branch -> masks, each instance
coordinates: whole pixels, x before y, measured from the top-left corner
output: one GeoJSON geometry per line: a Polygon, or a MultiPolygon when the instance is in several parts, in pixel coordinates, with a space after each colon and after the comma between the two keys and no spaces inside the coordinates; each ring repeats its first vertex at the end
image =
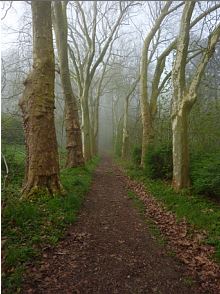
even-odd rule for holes
{"type": "MultiPolygon", "coordinates": [[[[92,41],[89,35],[86,21],[85,15],[83,10],[79,2],[80,1],[75,1],[80,11],[83,23],[83,25],[84,27],[81,26],[81,28],[83,31],[86,37],[89,47],[91,46],[92,41]]],[[[81,24],[80,21],[79,24],[81,24]]]]}
{"type": "Polygon", "coordinates": [[[197,93],[199,85],[200,82],[206,66],[208,62],[213,55],[215,51],[215,47],[220,38],[220,24],[219,24],[214,31],[210,34],[208,42],[207,48],[204,50],[203,55],[191,82],[189,88],[187,97],[187,101],[191,103],[192,104],[194,103],[197,97],[197,93]]]}
{"type": "Polygon", "coordinates": [[[4,19],[7,15],[8,11],[11,9],[13,1],[9,1],[9,6],[6,10],[5,13],[1,19],[1,21],[4,20],[4,19]]]}
{"type": "Polygon", "coordinates": [[[181,20],[180,32],[179,33],[177,44],[177,53],[173,69],[173,80],[175,80],[178,85],[178,87],[177,91],[181,93],[183,93],[185,89],[185,70],[188,51],[189,41],[190,23],[192,15],[195,5],[195,1],[185,2],[185,4],[181,20]]]}
{"type": "Polygon", "coordinates": [[[115,24],[112,29],[108,38],[105,45],[104,46],[99,56],[91,70],[90,77],[90,79],[92,79],[94,75],[95,71],[98,66],[102,61],[109,46],[116,31],[120,24],[125,13],[130,6],[132,4],[128,4],[123,10],[122,8],[119,16],[115,24]]]}

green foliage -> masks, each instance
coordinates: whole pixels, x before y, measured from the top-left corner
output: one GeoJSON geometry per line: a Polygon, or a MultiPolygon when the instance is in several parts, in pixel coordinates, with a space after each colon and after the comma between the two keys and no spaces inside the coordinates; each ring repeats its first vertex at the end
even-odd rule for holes
{"type": "Polygon", "coordinates": [[[141,156],[142,150],[141,146],[135,146],[132,151],[132,162],[137,166],[139,166],[141,163],[141,156]]]}
{"type": "Polygon", "coordinates": [[[205,243],[210,244],[214,246],[216,250],[215,256],[218,262],[220,262],[220,210],[218,206],[206,198],[195,194],[190,194],[190,191],[186,190],[179,193],[175,192],[171,186],[166,184],[160,180],[152,180],[146,177],[145,173],[140,169],[123,164],[126,169],[128,175],[132,178],[144,184],[151,195],[163,203],[167,209],[175,213],[178,219],[184,218],[193,226],[197,229],[204,230],[208,233],[205,243]]]}
{"type": "MultiPolygon", "coordinates": [[[[9,170],[9,177],[8,182],[13,182],[13,186],[21,186],[24,175],[24,171],[25,153],[25,149],[24,145],[7,145],[3,144],[2,147],[2,153],[4,154],[9,170]]],[[[1,162],[2,170],[2,176],[4,176],[6,170],[5,165],[2,158],[1,162]]]]}
{"type": "Polygon", "coordinates": [[[156,148],[152,146],[150,146],[148,150],[144,160],[145,166],[145,172],[148,177],[152,179],[163,179],[168,180],[172,179],[172,171],[173,167],[172,160],[172,147],[170,146],[163,145],[161,146],[156,148]]]}
{"type": "Polygon", "coordinates": [[[2,123],[2,142],[5,144],[11,144],[24,145],[24,133],[23,129],[22,120],[21,118],[17,116],[13,116],[9,114],[2,114],[1,125],[2,123]]]}
{"type": "MultiPolygon", "coordinates": [[[[3,289],[7,289],[8,293],[18,293],[24,269],[26,263],[40,255],[40,248],[47,246],[54,246],[65,233],[65,227],[76,220],[77,213],[82,203],[85,194],[88,190],[91,183],[92,173],[99,159],[95,158],[88,163],[83,167],[71,169],[64,169],[61,173],[61,181],[66,193],[65,197],[59,195],[52,197],[49,195],[39,195],[39,197],[30,201],[26,200],[20,200],[20,185],[18,185],[16,177],[12,178],[9,183],[7,189],[3,192],[4,204],[2,215],[3,222],[2,227],[2,236],[5,241],[3,251],[3,272],[2,277],[3,289]],[[14,180],[16,184],[14,186],[14,180]]],[[[24,160],[23,162],[23,170],[24,168],[24,160]]]]}
{"type": "Polygon", "coordinates": [[[213,153],[211,154],[207,154],[202,156],[198,156],[196,157],[192,160],[191,169],[191,177],[193,189],[196,193],[208,195],[212,196],[216,196],[220,197],[220,153],[213,153]]]}

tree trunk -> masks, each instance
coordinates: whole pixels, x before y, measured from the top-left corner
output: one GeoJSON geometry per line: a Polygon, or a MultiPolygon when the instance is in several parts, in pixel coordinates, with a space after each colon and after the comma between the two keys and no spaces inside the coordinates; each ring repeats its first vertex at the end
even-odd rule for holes
{"type": "Polygon", "coordinates": [[[128,111],[129,97],[127,97],[125,98],[124,113],[123,130],[122,143],[122,148],[121,155],[122,159],[126,159],[128,151],[128,140],[129,136],[128,131],[128,111]]]}
{"type": "Polygon", "coordinates": [[[40,191],[48,192],[52,194],[58,193],[62,190],[59,177],[59,165],[57,144],[54,120],[54,84],[55,70],[53,46],[51,15],[51,1],[31,1],[33,25],[33,69],[28,76],[24,83],[25,87],[22,98],[19,103],[22,111],[25,135],[26,147],[27,151],[26,164],[25,181],[22,193],[22,197],[28,197],[40,191]]]}
{"type": "Polygon", "coordinates": [[[146,39],[144,45],[142,53],[141,61],[140,76],[140,106],[141,110],[142,126],[142,147],[141,162],[141,166],[144,167],[144,162],[146,154],[150,144],[153,142],[153,125],[149,102],[148,91],[148,49],[149,45],[148,43],[148,39],[146,39]]]}
{"type": "Polygon", "coordinates": [[[78,111],[77,102],[76,98],[73,92],[70,77],[68,59],[67,34],[66,4],[61,5],[61,2],[54,2],[55,14],[55,18],[54,25],[56,36],[57,45],[60,64],[60,71],[61,79],[65,100],[65,118],[66,140],[67,158],[66,163],[66,167],[76,167],[84,164],[84,161],[82,151],[82,142],[78,111]]]}
{"type": "Polygon", "coordinates": [[[144,167],[144,165],[145,157],[150,145],[153,143],[154,132],[153,131],[153,122],[151,118],[151,115],[150,110],[146,102],[143,106],[143,103],[141,108],[142,126],[142,147],[141,162],[141,166],[144,167]]]}
{"type": "Polygon", "coordinates": [[[172,122],[173,144],[173,185],[178,192],[180,189],[189,187],[190,183],[189,174],[189,161],[188,138],[188,113],[186,110],[182,110],[175,114],[172,118],[172,122]]]}
{"type": "Polygon", "coordinates": [[[82,117],[82,134],[83,150],[85,162],[91,159],[91,136],[90,131],[91,133],[90,126],[90,118],[89,113],[88,98],[88,94],[85,90],[83,97],[81,99],[82,117]]]}
{"type": "Polygon", "coordinates": [[[97,154],[98,152],[98,142],[99,126],[99,102],[100,96],[99,96],[96,98],[95,105],[94,122],[94,144],[93,142],[94,146],[94,153],[97,154]]]}

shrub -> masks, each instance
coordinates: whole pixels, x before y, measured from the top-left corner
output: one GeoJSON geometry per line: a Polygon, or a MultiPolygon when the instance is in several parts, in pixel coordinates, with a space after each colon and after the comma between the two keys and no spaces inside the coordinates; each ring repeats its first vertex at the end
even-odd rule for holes
{"type": "Polygon", "coordinates": [[[220,198],[220,153],[217,153],[213,154],[209,154],[198,157],[198,156],[193,159],[192,158],[191,167],[191,175],[192,185],[193,189],[196,193],[209,195],[212,196],[219,196],[220,198]]]}
{"type": "Polygon", "coordinates": [[[149,178],[154,179],[163,179],[168,180],[172,179],[172,172],[173,168],[172,159],[172,147],[168,145],[163,145],[161,146],[156,148],[152,146],[150,146],[146,155],[145,156],[145,172],[149,178]]]}
{"type": "Polygon", "coordinates": [[[132,162],[137,166],[139,166],[141,162],[141,158],[142,148],[139,146],[135,146],[132,151],[132,162]]]}

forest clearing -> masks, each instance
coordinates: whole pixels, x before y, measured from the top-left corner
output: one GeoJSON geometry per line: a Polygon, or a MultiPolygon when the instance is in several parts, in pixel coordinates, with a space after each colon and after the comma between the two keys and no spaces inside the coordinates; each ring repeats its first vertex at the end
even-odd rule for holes
{"type": "Polygon", "coordinates": [[[23,293],[44,293],[139,294],[220,293],[220,66],[220,1],[71,1],[1,1],[1,26],[2,32],[1,55],[1,167],[2,231],[1,239],[2,275],[2,293],[8,294],[23,293]]]}

